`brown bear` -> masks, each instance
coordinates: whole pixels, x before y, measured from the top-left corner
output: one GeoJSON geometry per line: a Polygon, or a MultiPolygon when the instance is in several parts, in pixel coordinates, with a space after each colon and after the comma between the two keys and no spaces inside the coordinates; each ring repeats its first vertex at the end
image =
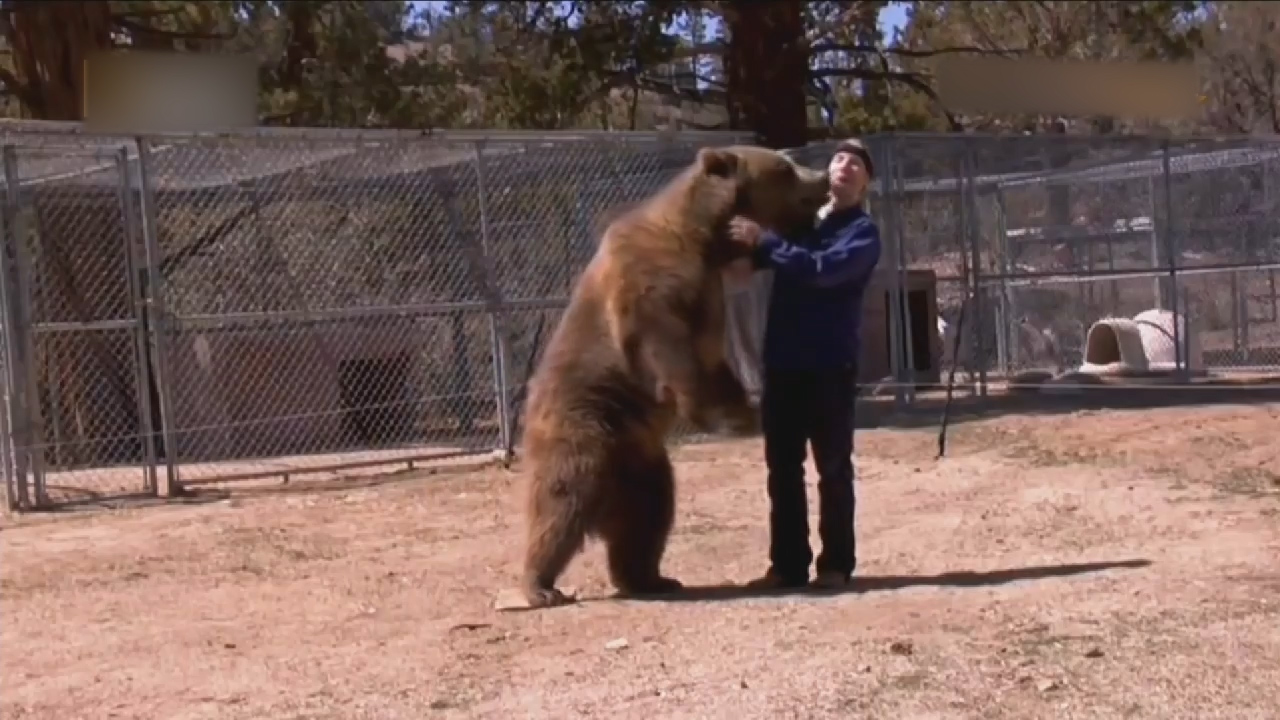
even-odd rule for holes
{"type": "Polygon", "coordinates": [[[741,433],[754,428],[756,415],[742,386],[725,361],[723,268],[748,252],[727,238],[727,222],[737,214],[778,230],[813,223],[816,212],[828,200],[826,174],[799,167],[779,152],[757,147],[737,146],[700,150],[694,163],[651,197],[610,221],[593,258],[576,282],[568,304],[530,381],[521,452],[527,467],[527,536],[521,590],[530,609],[569,602],[555,583],[589,536],[605,541],[611,582],[621,594],[656,594],[678,590],[682,583],[661,574],[660,567],[675,510],[674,474],[665,441],[677,416],[705,431],[726,425],[741,433]]]}

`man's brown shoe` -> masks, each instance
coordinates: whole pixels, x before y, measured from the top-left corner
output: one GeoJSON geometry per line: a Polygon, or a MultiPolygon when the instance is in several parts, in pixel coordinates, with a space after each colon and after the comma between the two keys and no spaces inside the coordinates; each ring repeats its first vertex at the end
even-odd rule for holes
{"type": "Polygon", "coordinates": [[[769,570],[762,576],[747,582],[746,587],[750,589],[761,590],[772,590],[799,589],[808,586],[808,578],[788,578],[769,570]]]}
{"type": "Polygon", "coordinates": [[[845,573],[837,571],[825,571],[818,574],[812,583],[813,588],[825,590],[835,590],[847,588],[851,583],[851,576],[845,573]]]}

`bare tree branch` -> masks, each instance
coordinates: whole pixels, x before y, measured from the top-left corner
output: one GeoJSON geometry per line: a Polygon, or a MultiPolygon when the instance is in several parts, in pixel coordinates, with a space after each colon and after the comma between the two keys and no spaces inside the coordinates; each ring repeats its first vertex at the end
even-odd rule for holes
{"type": "Polygon", "coordinates": [[[963,132],[964,126],[954,114],[944,106],[936,91],[918,74],[908,72],[894,71],[887,72],[860,68],[828,68],[814,71],[814,75],[818,77],[849,77],[866,80],[879,80],[900,83],[917,90],[927,96],[945,116],[952,132],[963,132]]]}
{"type": "MultiPolygon", "coordinates": [[[[1013,56],[1023,54],[1030,51],[1024,48],[995,49],[972,46],[960,46],[923,50],[894,47],[879,47],[875,45],[834,43],[825,42],[811,45],[810,52],[815,54],[829,52],[844,52],[852,54],[883,54],[906,58],[929,58],[944,55],[968,53],[982,55],[1013,56]]],[[[679,59],[697,56],[718,56],[724,54],[726,46],[724,42],[715,41],[691,46],[678,48],[672,56],[679,59]]]]}
{"type": "Polygon", "coordinates": [[[724,105],[727,101],[727,94],[723,90],[707,88],[708,89],[697,90],[677,85],[670,81],[644,77],[639,77],[636,81],[638,86],[643,90],[657,94],[664,97],[714,105],[724,105]]]}
{"type": "Polygon", "coordinates": [[[236,32],[226,33],[212,33],[173,31],[157,28],[138,22],[126,16],[118,16],[112,21],[118,28],[127,31],[131,34],[147,36],[158,38],[177,40],[226,40],[234,37],[236,32]]]}
{"type": "Polygon", "coordinates": [[[185,12],[185,8],[179,6],[177,7],[154,9],[143,9],[132,11],[121,12],[116,14],[117,19],[122,18],[129,19],[133,21],[176,16],[185,12]]]}
{"type": "Polygon", "coordinates": [[[990,49],[973,46],[965,46],[947,47],[925,50],[915,50],[903,48],[889,47],[882,48],[872,45],[854,45],[835,43],[821,43],[813,45],[810,49],[812,53],[837,52],[845,52],[853,54],[870,54],[908,58],[927,58],[955,54],[969,54],[1007,56],[1012,56],[1028,52],[1024,49],[990,49]]]}

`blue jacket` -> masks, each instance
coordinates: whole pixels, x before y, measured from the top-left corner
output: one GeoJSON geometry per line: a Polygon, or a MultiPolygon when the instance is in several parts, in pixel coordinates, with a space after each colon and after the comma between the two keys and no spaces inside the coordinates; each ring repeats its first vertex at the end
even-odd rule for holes
{"type": "Polygon", "coordinates": [[[793,242],[771,233],[763,233],[753,258],[756,267],[772,269],[774,273],[764,344],[764,363],[766,368],[788,370],[817,370],[856,365],[859,357],[863,297],[881,255],[881,241],[877,225],[860,207],[833,212],[819,222],[813,230],[793,242]]]}

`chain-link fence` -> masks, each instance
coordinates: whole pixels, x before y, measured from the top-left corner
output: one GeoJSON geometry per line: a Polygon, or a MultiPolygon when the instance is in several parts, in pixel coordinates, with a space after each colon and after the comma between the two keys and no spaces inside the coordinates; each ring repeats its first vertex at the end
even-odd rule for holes
{"type": "MultiPolygon", "coordinates": [[[[725,133],[449,133],[276,131],[202,137],[102,138],[65,126],[3,127],[5,202],[0,297],[3,301],[4,471],[11,506],[41,507],[108,495],[167,493],[177,486],[511,450],[518,435],[525,383],[611,208],[648,196],[692,160],[699,147],[749,140],[725,133]]],[[[1279,231],[1280,143],[1102,138],[893,135],[866,138],[878,172],[870,202],[886,247],[865,311],[863,380],[888,382],[903,405],[957,368],[960,384],[982,395],[1034,370],[1057,372],[1089,363],[1134,364],[1129,375],[1152,370],[1124,352],[1130,345],[1090,328],[1112,318],[1119,333],[1171,332],[1173,377],[1185,383],[1199,376],[1280,371],[1279,231]]],[[[735,364],[753,390],[768,291],[766,278],[755,291],[732,299],[733,315],[751,321],[734,329],[735,364]]],[[[824,166],[834,146],[826,142],[791,151],[803,163],[824,166]]]]}
{"type": "Polygon", "coordinates": [[[700,147],[745,140],[740,134],[558,133],[255,132],[237,136],[102,138],[44,125],[7,128],[5,143],[4,357],[6,405],[6,471],[11,505],[27,508],[133,493],[167,492],[185,485],[512,450],[526,380],[578,273],[593,253],[600,219],[610,208],[645,198],[690,162],[700,147]]]}
{"type": "MultiPolygon", "coordinates": [[[[1222,139],[1173,140],[1125,137],[923,135],[907,134],[866,137],[878,173],[869,202],[886,242],[878,284],[869,294],[869,306],[887,306],[883,319],[868,311],[864,335],[886,325],[879,342],[865,343],[863,380],[891,384],[899,402],[910,402],[917,389],[945,382],[954,365],[958,384],[977,394],[1052,376],[1070,383],[1081,379],[1069,371],[1088,365],[1106,375],[1111,383],[1189,382],[1210,378],[1280,374],[1277,275],[1280,271],[1280,140],[1222,139]]],[[[834,142],[791,151],[800,162],[820,166],[830,157],[834,142]]]]}

